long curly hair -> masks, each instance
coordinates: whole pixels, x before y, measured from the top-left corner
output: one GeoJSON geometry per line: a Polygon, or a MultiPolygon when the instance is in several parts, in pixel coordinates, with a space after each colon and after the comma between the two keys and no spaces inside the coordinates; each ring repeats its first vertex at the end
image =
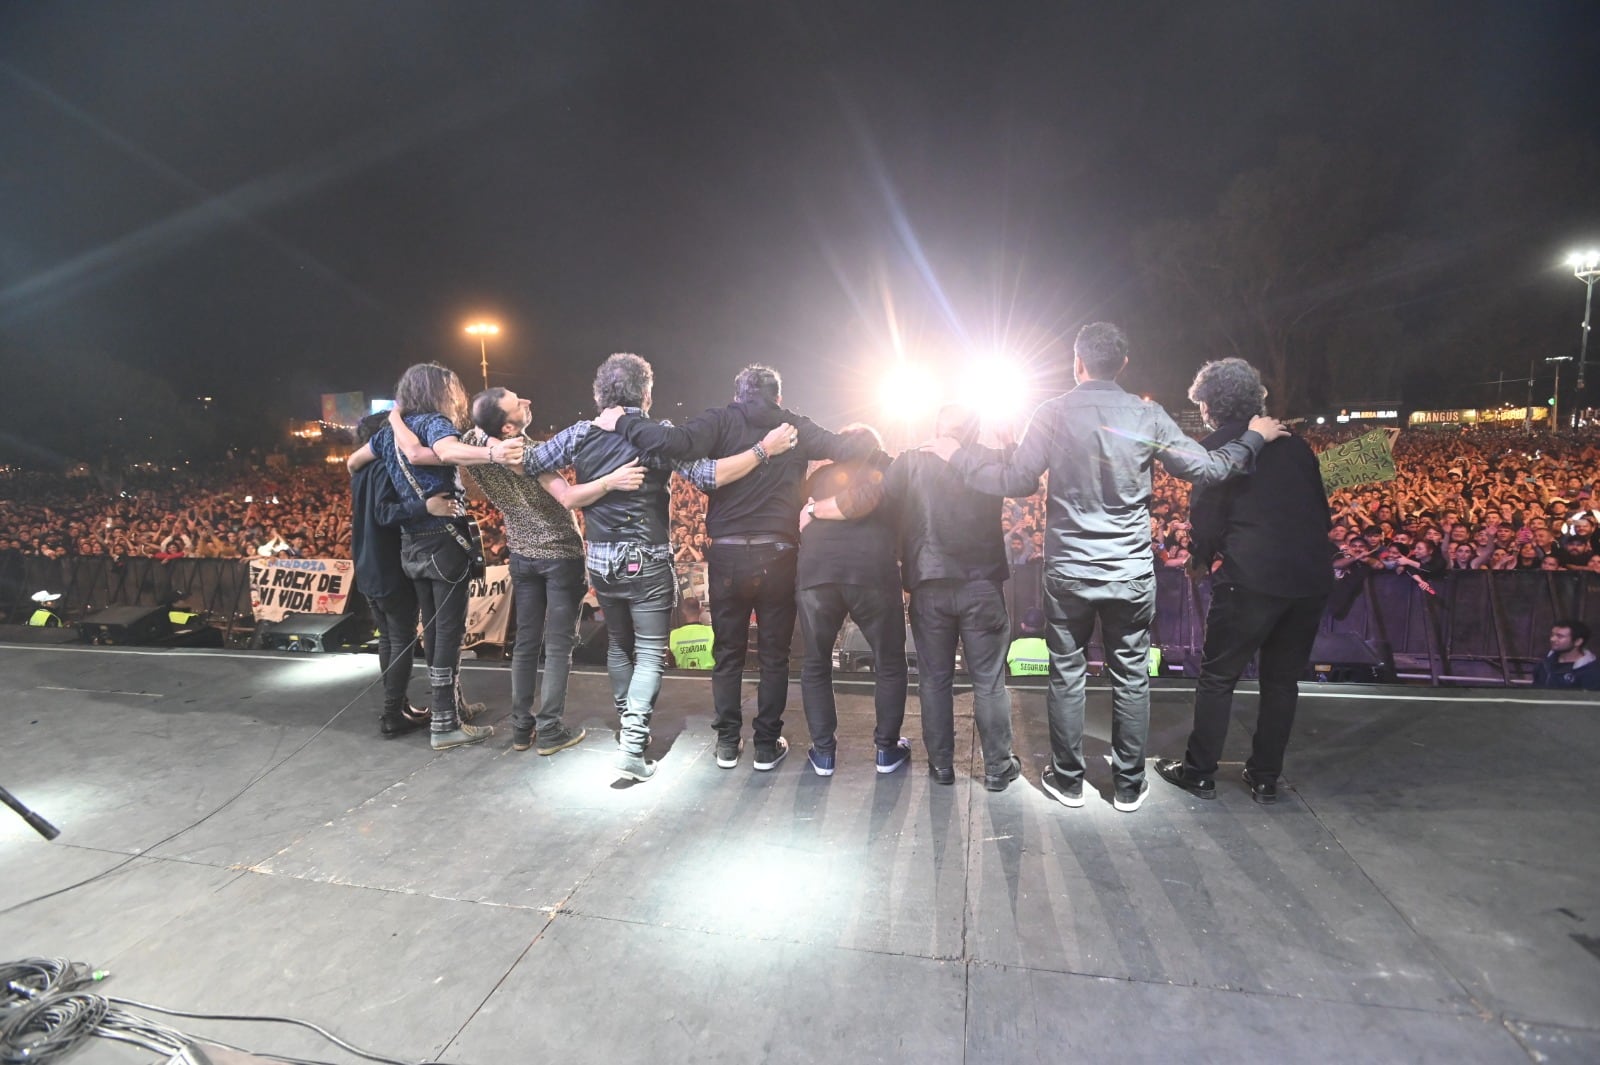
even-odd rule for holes
{"type": "Polygon", "coordinates": [[[396,387],[395,404],[402,415],[425,413],[438,413],[444,415],[458,430],[465,430],[470,424],[465,391],[457,375],[437,362],[412,365],[401,377],[396,387]]]}
{"type": "Polygon", "coordinates": [[[1206,404],[1212,423],[1249,419],[1263,413],[1266,391],[1258,371],[1245,360],[1238,358],[1227,358],[1203,364],[1188,391],[1188,398],[1193,402],[1206,404]]]}

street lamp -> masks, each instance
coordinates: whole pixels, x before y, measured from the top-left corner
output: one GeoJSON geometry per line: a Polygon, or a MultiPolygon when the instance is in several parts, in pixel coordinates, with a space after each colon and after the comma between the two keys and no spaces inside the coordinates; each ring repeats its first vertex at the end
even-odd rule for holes
{"type": "Polygon", "coordinates": [[[1559,430],[1559,375],[1562,362],[1573,361],[1571,356],[1545,357],[1545,363],[1555,363],[1555,373],[1552,397],[1550,431],[1553,433],[1559,430]]]}
{"type": "Polygon", "coordinates": [[[1573,268],[1575,277],[1586,285],[1586,297],[1585,312],[1582,329],[1578,374],[1578,388],[1581,393],[1585,386],[1586,357],[1590,326],[1593,289],[1595,282],[1600,276],[1600,250],[1592,249],[1585,252],[1575,252],[1568,257],[1567,265],[1573,268]]]}
{"type": "Polygon", "coordinates": [[[481,368],[485,390],[489,388],[486,350],[486,339],[490,336],[498,336],[501,331],[499,324],[485,321],[469,323],[465,328],[465,333],[478,338],[480,343],[481,368]]]}

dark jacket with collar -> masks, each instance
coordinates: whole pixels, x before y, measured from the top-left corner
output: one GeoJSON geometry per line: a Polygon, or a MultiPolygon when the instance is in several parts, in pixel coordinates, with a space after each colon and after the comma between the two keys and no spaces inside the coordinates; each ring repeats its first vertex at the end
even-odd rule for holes
{"type": "MultiPolygon", "coordinates": [[[[1192,557],[1206,566],[1219,555],[1224,559],[1217,578],[1257,592],[1290,598],[1326,595],[1333,587],[1331,521],[1318,460],[1304,440],[1289,435],[1262,447],[1252,475],[1216,484],[1196,486],[1191,497],[1192,557]]],[[[1225,446],[1245,434],[1246,420],[1226,422],[1199,444],[1207,451],[1225,446]]]]}
{"type": "Polygon", "coordinates": [[[762,397],[710,409],[681,426],[672,426],[627,413],[619,421],[615,431],[640,451],[676,461],[726,458],[750,449],[772,429],[786,422],[796,427],[798,446],[764,464],[740,480],[710,492],[705,522],[710,538],[739,535],[780,535],[797,543],[799,511],[805,500],[804,487],[809,462],[820,460],[846,461],[866,458],[874,449],[869,437],[845,438],[819,427],[809,419],[789,411],[762,397]]]}
{"type": "Polygon", "coordinates": [[[894,505],[898,520],[902,583],[908,592],[929,581],[944,580],[1005,582],[1010,576],[1001,526],[1003,499],[972,489],[950,465],[928,450],[909,450],[898,455],[885,477],[885,492],[894,505]]]}
{"type": "Polygon", "coordinates": [[[402,520],[427,517],[426,502],[409,493],[413,501],[410,506],[404,505],[382,461],[374,461],[352,473],[351,551],[357,588],[370,598],[384,598],[395,593],[400,587],[411,583],[402,570],[400,524],[402,520]]]}
{"type": "Polygon", "coordinates": [[[1552,651],[1536,666],[1533,684],[1538,688],[1595,691],[1600,690],[1600,660],[1586,651],[1577,662],[1567,663],[1559,660],[1559,653],[1552,651]]]}

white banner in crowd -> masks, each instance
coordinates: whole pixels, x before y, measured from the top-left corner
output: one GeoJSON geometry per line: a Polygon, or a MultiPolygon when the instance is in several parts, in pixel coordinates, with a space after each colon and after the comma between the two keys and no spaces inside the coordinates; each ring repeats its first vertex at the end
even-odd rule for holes
{"type": "Polygon", "coordinates": [[[503,645],[507,638],[509,617],[512,605],[510,570],[509,565],[487,566],[485,579],[471,582],[463,648],[469,648],[481,643],[503,645]]]}
{"type": "Polygon", "coordinates": [[[292,613],[344,613],[349,596],[354,586],[353,564],[350,560],[273,558],[249,560],[252,610],[257,621],[277,622],[292,613]]]}
{"type": "MultiPolygon", "coordinates": [[[[258,621],[276,622],[293,613],[346,613],[349,609],[349,597],[354,590],[353,563],[347,559],[250,559],[252,612],[258,621]]],[[[471,581],[464,648],[482,643],[499,644],[506,642],[511,605],[509,565],[488,566],[485,579],[471,581]]]]}

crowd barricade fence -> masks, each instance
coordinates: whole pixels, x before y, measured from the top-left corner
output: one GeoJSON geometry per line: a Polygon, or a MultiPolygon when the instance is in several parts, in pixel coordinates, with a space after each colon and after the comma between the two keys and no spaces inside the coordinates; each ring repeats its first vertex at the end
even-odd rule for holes
{"type": "MultiPolygon", "coordinates": [[[[1453,571],[1429,580],[1432,595],[1406,574],[1360,570],[1336,582],[1322,625],[1322,633],[1355,635],[1395,665],[1402,677],[1434,683],[1465,682],[1508,685],[1526,681],[1547,649],[1548,631],[1557,619],[1572,618],[1600,625],[1600,574],[1567,571],[1453,571]]],[[[253,631],[248,560],[55,558],[0,551],[0,620],[20,624],[34,611],[33,594],[41,589],[62,594],[53,607],[70,624],[109,606],[158,606],[179,598],[187,607],[209,613],[211,623],[231,635],[253,631]]],[[[1179,570],[1161,569],[1156,572],[1156,612],[1151,642],[1162,650],[1166,671],[1193,674],[1198,669],[1210,596],[1210,579],[1193,579],[1179,570]]],[[[1039,635],[1047,619],[1043,565],[1037,562],[1014,567],[1005,590],[1014,636],[1039,635]]],[[[679,563],[681,589],[706,603],[705,563],[679,563]]],[[[363,596],[351,595],[347,608],[367,619],[370,611],[363,596]]],[[[1088,650],[1091,662],[1104,661],[1097,631],[1088,650]]]]}

